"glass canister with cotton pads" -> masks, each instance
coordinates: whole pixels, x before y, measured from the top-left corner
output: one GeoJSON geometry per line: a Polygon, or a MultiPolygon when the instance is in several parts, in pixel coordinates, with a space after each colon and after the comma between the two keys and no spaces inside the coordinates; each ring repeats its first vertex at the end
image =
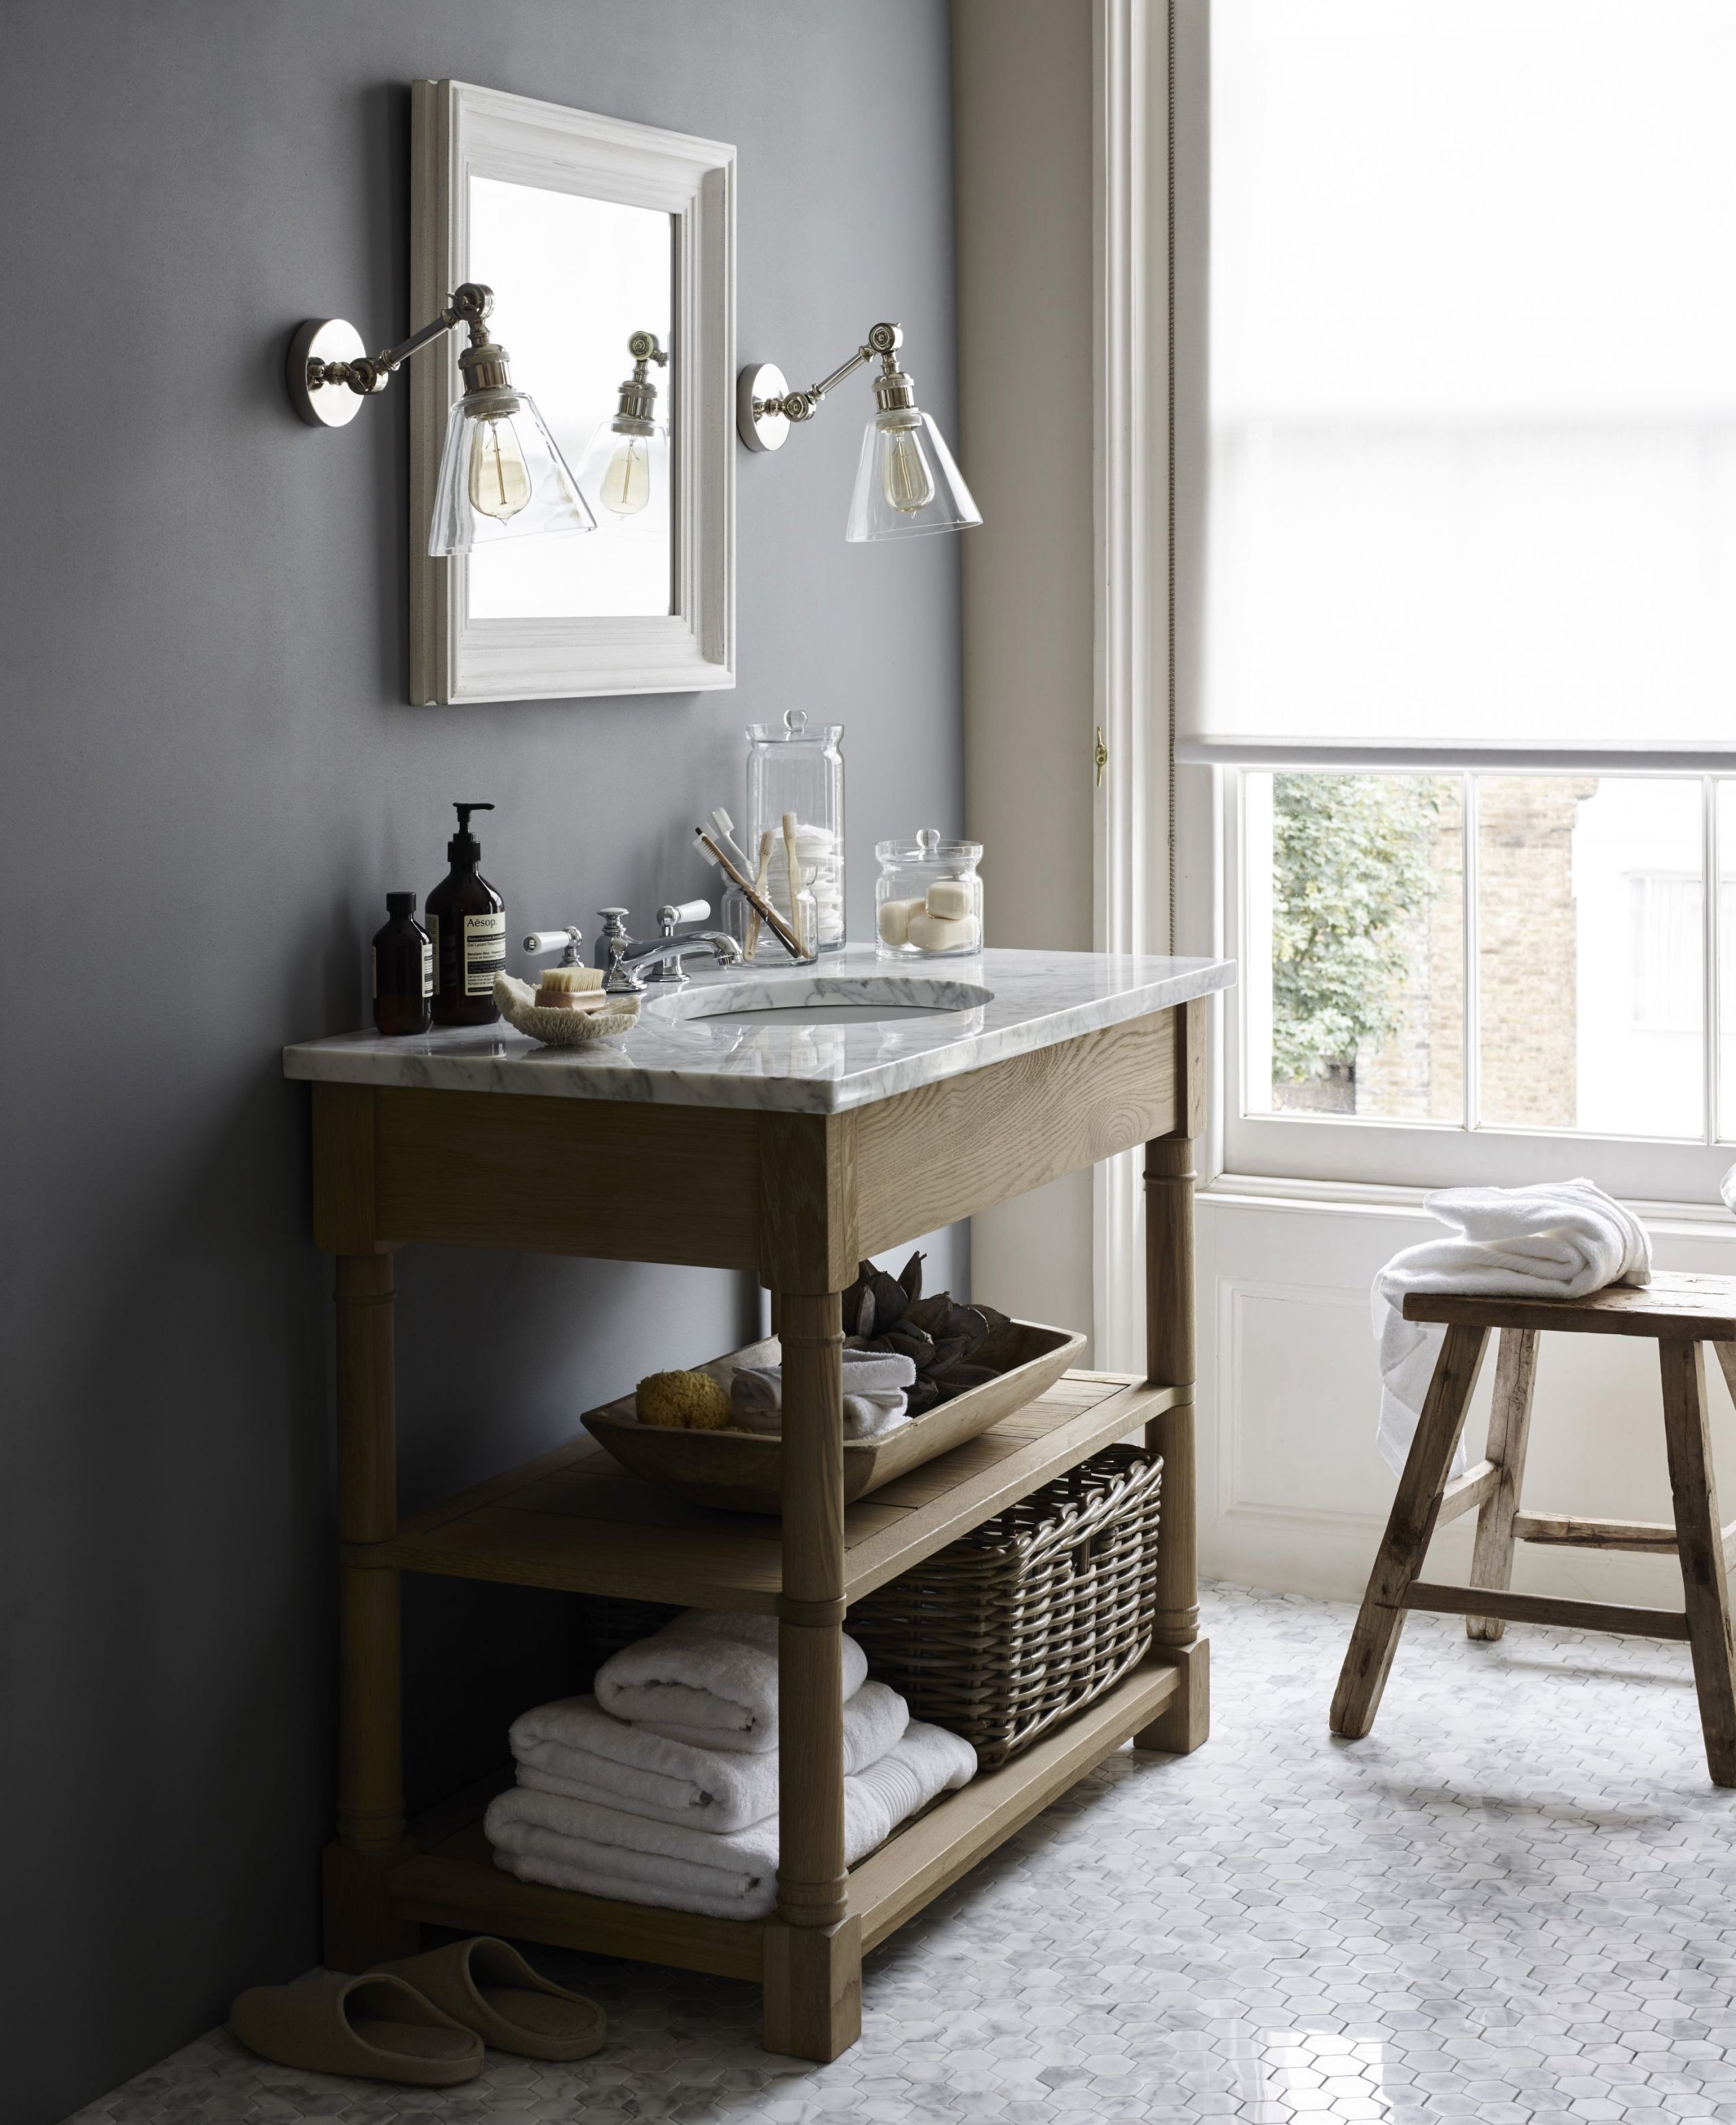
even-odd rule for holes
{"type": "Polygon", "coordinates": [[[936,828],[920,829],[914,842],[885,841],[875,846],[881,873],[877,883],[877,957],[886,960],[967,954],[981,949],[983,934],[983,885],[976,869],[983,854],[982,844],[962,840],[943,840],[936,828]]]}
{"type": "Polygon", "coordinates": [[[746,854],[758,878],[763,872],[767,898],[781,911],[789,908],[792,850],[799,881],[814,897],[815,945],[821,954],[839,950],[845,942],[844,893],[844,765],[841,755],[842,725],[812,725],[804,710],[786,711],[780,725],[756,724],[747,727],[746,854]]]}

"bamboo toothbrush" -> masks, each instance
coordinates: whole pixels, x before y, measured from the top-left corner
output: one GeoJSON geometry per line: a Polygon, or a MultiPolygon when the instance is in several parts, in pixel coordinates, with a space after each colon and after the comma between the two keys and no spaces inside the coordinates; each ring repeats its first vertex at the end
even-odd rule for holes
{"type": "Polygon", "coordinates": [[[703,827],[695,827],[695,840],[699,850],[741,890],[751,909],[758,913],[794,958],[805,959],[806,954],[788,923],[769,900],[759,893],[745,873],[737,869],[703,827]]]}
{"type": "MultiPolygon", "coordinates": [[[[770,830],[766,828],[760,837],[757,871],[755,882],[756,891],[763,897],[767,892],[770,858],[774,839],[770,830]]],[[[750,915],[746,939],[745,956],[750,963],[755,959],[761,924],[761,916],[756,908],[750,915]]]]}

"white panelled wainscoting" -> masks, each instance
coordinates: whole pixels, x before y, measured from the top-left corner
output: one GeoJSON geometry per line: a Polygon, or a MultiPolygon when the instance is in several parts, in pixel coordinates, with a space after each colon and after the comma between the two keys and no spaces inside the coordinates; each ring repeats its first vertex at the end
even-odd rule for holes
{"type": "MultiPolygon", "coordinates": [[[[1392,1253],[1442,1232],[1409,1190],[1334,1190],[1328,1201],[1295,1184],[1255,1184],[1227,1176],[1202,1190],[1198,1202],[1199,1534],[1202,1571],[1217,1580],[1334,1600],[1361,1597],[1396,1482],[1374,1447],[1379,1382],[1367,1300],[1371,1279],[1392,1253]]],[[[1601,1517],[1670,1519],[1655,1345],[1619,1337],[1543,1336],[1524,1496],[1528,1509],[1601,1517]]],[[[1517,1590],[1677,1607],[1681,1576],[1672,1557],[1520,1545],[1513,1572],[1517,1590]]],[[[1658,1269],[1736,1275],[1736,1216],[1664,1208],[1647,1217],[1658,1269]]],[[[1736,1418],[1718,1368],[1706,1369],[1718,1472],[1727,1518],[1736,1494],[1736,1418]]],[[[1443,1529],[1431,1551],[1431,1579],[1465,1581],[1476,1515],[1469,1513],[1443,1529]]],[[[1493,1338],[1466,1431],[1473,1460],[1480,1454],[1494,1372],[1493,1338]]]]}

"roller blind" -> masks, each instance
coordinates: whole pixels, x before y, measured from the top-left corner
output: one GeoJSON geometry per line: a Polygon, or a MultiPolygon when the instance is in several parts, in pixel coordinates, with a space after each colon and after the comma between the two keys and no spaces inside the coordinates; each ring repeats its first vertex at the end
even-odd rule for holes
{"type": "Polygon", "coordinates": [[[1203,178],[1179,195],[1179,241],[1204,249],[1210,334],[1203,367],[1203,510],[1180,529],[1203,541],[1199,648],[1178,702],[1179,738],[1193,752],[1234,745],[1684,749],[1736,748],[1736,6],[1732,0],[1210,0],[1210,134],[1203,178]]]}

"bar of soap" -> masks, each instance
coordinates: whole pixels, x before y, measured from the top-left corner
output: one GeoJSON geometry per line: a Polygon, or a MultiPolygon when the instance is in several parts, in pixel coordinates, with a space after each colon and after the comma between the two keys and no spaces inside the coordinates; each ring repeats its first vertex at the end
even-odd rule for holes
{"type": "Polygon", "coordinates": [[[920,916],[924,912],[924,902],[919,898],[899,901],[886,901],[879,905],[877,919],[880,939],[890,947],[903,946],[910,940],[908,935],[913,917],[920,916]]]}
{"type": "Polygon", "coordinates": [[[926,912],[929,916],[949,921],[957,921],[973,917],[975,913],[974,894],[971,885],[961,879],[937,879],[929,886],[926,896],[926,912]]]}
{"type": "Polygon", "coordinates": [[[975,948],[979,938],[979,926],[974,917],[950,921],[925,912],[913,915],[907,925],[906,939],[909,945],[923,952],[939,952],[975,948]]]}

